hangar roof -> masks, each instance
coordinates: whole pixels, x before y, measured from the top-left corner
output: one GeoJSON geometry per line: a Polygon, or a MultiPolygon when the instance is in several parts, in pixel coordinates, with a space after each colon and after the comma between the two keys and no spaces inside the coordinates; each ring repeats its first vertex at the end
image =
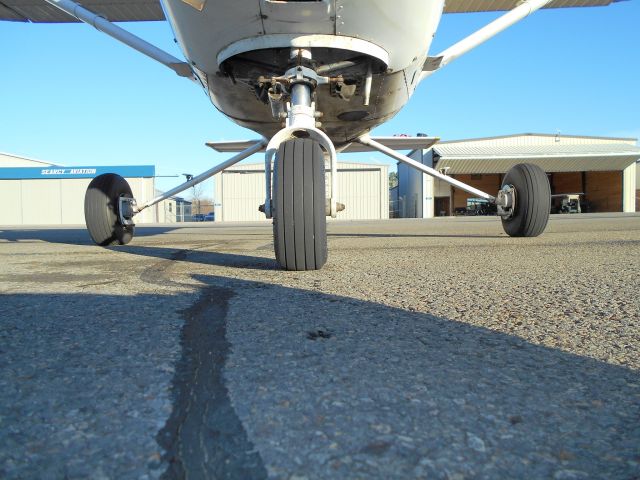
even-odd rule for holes
{"type": "Polygon", "coordinates": [[[503,135],[454,140],[440,141],[439,144],[448,144],[471,143],[481,142],[485,143],[490,142],[495,143],[502,140],[504,144],[513,144],[524,141],[530,143],[555,143],[559,142],[564,143],[627,143],[634,145],[638,142],[638,138],[624,137],[594,136],[582,135],[574,135],[555,133],[556,134],[544,133],[535,133],[528,132],[524,133],[519,133],[503,135]]]}
{"type": "Polygon", "coordinates": [[[594,171],[611,171],[622,170],[640,159],[640,148],[624,143],[570,145],[561,143],[552,145],[466,145],[462,142],[455,144],[441,144],[433,147],[438,169],[448,168],[447,174],[478,174],[505,173],[509,168],[518,163],[534,163],[547,172],[594,171]]]}
{"type": "MultiPolygon", "coordinates": [[[[422,136],[414,137],[398,136],[373,137],[372,139],[386,146],[395,150],[427,149],[438,141],[440,138],[422,136]]],[[[250,147],[255,144],[255,140],[243,141],[231,141],[207,142],[206,145],[219,152],[240,152],[250,147]]],[[[377,151],[371,147],[355,142],[342,147],[338,148],[338,153],[371,152],[377,151]]],[[[267,147],[263,147],[260,151],[265,151],[267,147]]]]}
{"type": "Polygon", "coordinates": [[[17,167],[30,167],[49,166],[56,165],[49,162],[38,160],[7,153],[0,152],[0,168],[17,167]]]}

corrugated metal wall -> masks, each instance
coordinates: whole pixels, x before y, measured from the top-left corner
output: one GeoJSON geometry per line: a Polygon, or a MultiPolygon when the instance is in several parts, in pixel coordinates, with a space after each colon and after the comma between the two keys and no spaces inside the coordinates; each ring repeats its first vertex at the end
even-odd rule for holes
{"type": "MultiPolygon", "coordinates": [[[[389,218],[388,166],[382,165],[338,162],[338,202],[345,204],[346,210],[338,214],[338,220],[377,219],[389,218]]],[[[265,187],[264,164],[240,164],[214,176],[215,194],[216,221],[268,221],[263,214],[258,211],[258,206],[264,203],[265,187]]],[[[329,193],[330,175],[328,172],[326,178],[327,194],[329,193]]]]}
{"type": "Polygon", "coordinates": [[[214,176],[215,194],[214,200],[216,221],[257,221],[266,220],[265,215],[258,211],[258,207],[264,203],[266,194],[264,165],[239,165],[214,176]]]}
{"type": "MultiPolygon", "coordinates": [[[[389,219],[389,196],[388,165],[338,162],[338,192],[337,201],[346,205],[346,209],[338,214],[337,220],[389,219]]],[[[327,175],[327,182],[330,181],[330,175],[327,175]]],[[[328,183],[326,193],[330,191],[328,183]]]]}
{"type": "MultiPolygon", "coordinates": [[[[0,211],[0,225],[84,225],[84,196],[91,179],[23,179],[21,180],[0,180],[0,203],[3,207],[0,211]]],[[[135,198],[141,203],[154,197],[154,178],[127,178],[135,198]]],[[[151,208],[142,212],[135,217],[136,223],[151,223],[156,221],[155,213],[151,208]]]]}

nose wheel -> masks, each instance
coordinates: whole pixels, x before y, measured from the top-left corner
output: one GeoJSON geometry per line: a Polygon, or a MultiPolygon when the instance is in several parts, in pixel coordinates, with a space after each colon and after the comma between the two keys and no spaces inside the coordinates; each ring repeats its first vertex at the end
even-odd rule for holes
{"type": "Polygon", "coordinates": [[[86,226],[93,241],[100,246],[121,245],[129,243],[134,235],[135,227],[131,219],[133,215],[132,205],[134,201],[131,189],[127,181],[117,174],[107,173],[95,177],[90,183],[86,192],[84,205],[86,226]]]}
{"type": "Polygon", "coordinates": [[[281,144],[276,154],[274,170],[272,204],[274,244],[276,259],[283,268],[289,270],[318,270],[327,262],[325,175],[324,155],[318,143],[310,139],[292,139],[281,144]]]}

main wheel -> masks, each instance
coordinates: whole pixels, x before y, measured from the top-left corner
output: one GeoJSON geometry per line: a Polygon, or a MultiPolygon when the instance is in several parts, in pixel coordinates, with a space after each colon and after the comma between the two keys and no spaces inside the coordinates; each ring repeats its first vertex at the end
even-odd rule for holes
{"type": "Polygon", "coordinates": [[[84,206],[86,226],[93,241],[100,246],[117,245],[123,245],[129,243],[133,237],[135,228],[133,225],[122,225],[119,218],[119,197],[133,198],[131,189],[127,181],[119,175],[109,173],[97,176],[90,183],[86,192],[84,206]]]}
{"type": "Polygon", "coordinates": [[[551,205],[551,194],[549,182],[546,174],[540,167],[530,164],[518,164],[511,168],[504,177],[502,186],[509,185],[515,189],[515,208],[512,216],[508,219],[502,218],[502,225],[507,234],[514,237],[534,237],[540,235],[545,229],[549,218],[551,205]]]}
{"type": "Polygon", "coordinates": [[[272,200],[274,243],[276,258],[280,265],[287,270],[318,270],[325,264],[327,259],[327,246],[325,202],[325,171],[324,156],[319,144],[310,139],[294,139],[282,143],[275,158],[273,196],[272,200]]]}

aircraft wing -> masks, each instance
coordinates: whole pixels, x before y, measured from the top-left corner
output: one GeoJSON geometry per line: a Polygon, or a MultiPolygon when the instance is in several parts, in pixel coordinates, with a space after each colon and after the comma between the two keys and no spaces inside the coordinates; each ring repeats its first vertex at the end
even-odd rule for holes
{"type": "MultiPolygon", "coordinates": [[[[81,4],[90,11],[100,14],[110,21],[116,22],[127,21],[148,21],[165,19],[159,0],[85,0],[81,4]]],[[[79,21],[58,9],[41,0],[1,0],[0,5],[0,20],[41,23],[54,23],[77,22],[79,21]]],[[[448,0],[443,13],[483,12],[488,11],[502,11],[511,10],[519,4],[521,0],[448,0]]],[[[622,0],[553,0],[546,8],[605,6],[622,0]]]]}
{"type": "MultiPolygon", "coordinates": [[[[375,141],[385,146],[394,150],[407,150],[428,149],[440,140],[438,137],[424,137],[426,136],[416,137],[389,136],[391,137],[370,137],[375,141]]],[[[377,152],[377,150],[367,145],[356,142],[354,142],[341,149],[339,148],[338,150],[345,153],[368,152],[377,152]]]]}
{"type": "MultiPolygon", "coordinates": [[[[161,20],[165,19],[159,0],[84,0],[81,5],[94,12],[103,16],[110,21],[116,22],[127,21],[142,21],[161,20]]],[[[0,0],[0,20],[41,23],[55,23],[78,22],[78,20],[65,13],[61,10],[41,0],[0,0]]]]}
{"type": "MultiPolygon", "coordinates": [[[[499,11],[506,11],[511,10],[520,4],[522,0],[447,0],[445,6],[444,13],[459,13],[476,12],[499,11]]],[[[606,6],[623,0],[554,0],[542,8],[558,8],[581,7],[606,6]]]]}
{"type": "MultiPolygon", "coordinates": [[[[406,150],[427,149],[439,141],[437,137],[399,137],[373,137],[374,140],[394,150],[406,150]]],[[[210,142],[205,144],[218,152],[239,152],[244,150],[254,144],[255,140],[249,141],[232,141],[210,142]]],[[[339,152],[344,153],[369,152],[378,151],[368,146],[356,142],[343,145],[337,145],[336,147],[339,152]]],[[[265,151],[264,147],[261,151],[265,151]]]]}

